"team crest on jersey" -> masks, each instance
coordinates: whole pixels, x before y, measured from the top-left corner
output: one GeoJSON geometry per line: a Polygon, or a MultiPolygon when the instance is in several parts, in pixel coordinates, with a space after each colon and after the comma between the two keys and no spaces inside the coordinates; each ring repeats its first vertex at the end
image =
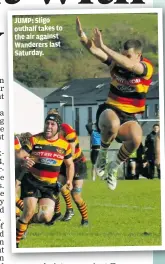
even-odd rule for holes
{"type": "Polygon", "coordinates": [[[60,154],[64,154],[65,152],[65,150],[60,148],[57,148],[56,151],[60,154]]]}

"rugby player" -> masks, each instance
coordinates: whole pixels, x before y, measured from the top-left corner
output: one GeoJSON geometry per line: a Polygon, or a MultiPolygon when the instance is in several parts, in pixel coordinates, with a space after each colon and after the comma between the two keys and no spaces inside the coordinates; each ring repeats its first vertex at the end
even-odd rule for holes
{"type": "Polygon", "coordinates": [[[101,148],[96,163],[96,171],[98,176],[102,177],[105,172],[107,156],[109,147],[114,138],[123,143],[117,155],[116,159],[107,165],[107,173],[108,171],[107,179],[108,187],[113,190],[117,187],[117,174],[119,166],[128,159],[128,158],[139,146],[142,140],[142,129],[134,115],[145,112],[146,95],[150,86],[153,73],[153,67],[150,61],[142,57],[142,43],[138,40],[130,39],[124,43],[121,53],[115,51],[105,45],[102,38],[102,34],[97,27],[94,31],[94,39],[89,39],[83,31],[79,18],[76,18],[76,29],[81,42],[93,55],[104,63],[109,66],[110,70],[111,82],[108,97],[105,103],[99,106],[96,116],[97,125],[101,135],[101,148]]]}
{"type": "Polygon", "coordinates": [[[54,212],[55,202],[57,196],[59,192],[57,181],[61,166],[64,161],[66,166],[67,184],[67,188],[72,191],[72,182],[74,174],[74,166],[71,151],[70,145],[59,133],[61,125],[61,120],[58,115],[51,114],[46,117],[45,121],[44,132],[33,136],[30,139],[30,144],[28,144],[21,149],[17,155],[20,159],[25,159],[25,167],[29,170],[27,174],[22,178],[21,197],[23,198],[24,206],[23,212],[21,216],[17,221],[16,226],[16,246],[19,247],[20,240],[24,233],[27,229],[29,223],[35,213],[37,204],[38,202],[38,213],[36,216],[38,222],[42,223],[49,222],[52,218],[54,212]]]}
{"type": "Polygon", "coordinates": [[[23,210],[23,201],[19,198],[20,196],[20,180],[21,166],[20,162],[17,157],[17,153],[21,148],[21,144],[19,139],[18,136],[15,135],[14,137],[14,141],[15,157],[15,192],[16,198],[15,196],[16,200],[16,218],[19,218],[20,216],[20,210],[23,210]]]}
{"type": "MultiPolygon", "coordinates": [[[[149,177],[151,179],[153,179],[155,175],[155,157],[156,153],[154,152],[156,152],[155,147],[155,143],[157,136],[157,135],[159,132],[159,124],[154,124],[152,128],[152,132],[147,135],[145,141],[145,152],[146,158],[148,162],[150,174],[149,177]]],[[[157,171],[159,175],[159,170],[157,167],[157,171]]]]}
{"type": "Polygon", "coordinates": [[[25,145],[29,143],[29,140],[32,135],[32,134],[28,132],[26,133],[22,133],[22,134],[18,136],[20,137],[16,136],[15,137],[15,176],[16,180],[15,184],[16,196],[16,218],[19,217],[20,217],[20,210],[23,211],[23,202],[20,198],[20,190],[22,178],[23,178],[25,169],[22,168],[23,162],[17,156],[17,152],[19,152],[19,151],[23,145],[25,145]]]}
{"type": "MultiPolygon", "coordinates": [[[[65,123],[62,123],[61,128],[61,133],[64,137],[70,144],[72,152],[73,159],[75,170],[75,172],[73,180],[73,188],[71,192],[72,197],[80,213],[82,218],[81,221],[81,225],[83,226],[87,226],[88,224],[88,217],[87,206],[81,195],[84,179],[86,177],[87,173],[87,169],[86,160],[79,145],[79,141],[75,130],[69,125],[65,123]]],[[[58,180],[59,183],[62,184],[61,193],[64,198],[66,205],[66,212],[62,220],[65,221],[69,221],[72,217],[74,214],[72,205],[71,200],[70,191],[69,193],[65,185],[66,181],[66,165],[63,163],[61,167],[60,174],[58,180]]],[[[58,214],[60,214],[60,207],[58,207],[53,218],[52,221],[56,220],[56,215],[58,218],[58,214]]],[[[52,109],[47,113],[49,114],[53,113],[59,115],[56,109],[52,109]]],[[[60,203],[56,204],[57,205],[60,203]]]]}

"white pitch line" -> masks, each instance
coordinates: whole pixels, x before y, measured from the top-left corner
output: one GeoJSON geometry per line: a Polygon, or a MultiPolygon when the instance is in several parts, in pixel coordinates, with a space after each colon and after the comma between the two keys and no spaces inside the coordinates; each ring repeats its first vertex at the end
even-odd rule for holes
{"type": "Polygon", "coordinates": [[[133,206],[127,205],[122,205],[108,204],[93,204],[93,206],[106,207],[122,208],[134,209],[145,210],[153,210],[157,209],[153,207],[145,207],[135,206],[137,205],[133,206]]]}

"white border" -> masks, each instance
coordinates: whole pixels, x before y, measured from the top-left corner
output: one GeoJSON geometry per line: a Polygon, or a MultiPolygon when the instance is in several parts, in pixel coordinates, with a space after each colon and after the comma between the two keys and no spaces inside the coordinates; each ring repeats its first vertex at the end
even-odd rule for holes
{"type": "MultiPolygon", "coordinates": [[[[143,8],[134,9],[105,9],[71,10],[34,10],[8,11],[8,46],[9,84],[9,126],[10,142],[10,146],[13,146],[13,140],[14,128],[13,124],[14,120],[13,111],[13,59],[13,41],[12,18],[13,15],[49,15],[88,14],[102,14],[135,13],[157,13],[158,17],[158,31],[159,71],[159,95],[160,117],[161,122],[160,123],[161,128],[160,132],[161,140],[161,170],[163,175],[164,169],[164,163],[165,159],[164,150],[164,82],[163,47],[163,27],[162,12],[162,8],[143,8]]],[[[138,251],[161,250],[165,250],[165,212],[164,208],[165,194],[164,185],[165,187],[165,177],[162,177],[161,182],[161,214],[162,222],[161,220],[162,232],[162,246],[140,246],[102,247],[86,247],[50,248],[16,248],[16,239],[15,228],[16,224],[15,220],[15,199],[12,198],[15,197],[15,189],[12,187],[15,186],[15,179],[12,174],[15,166],[13,156],[14,158],[14,148],[10,147],[10,174],[11,202],[11,213],[12,217],[11,226],[11,230],[15,230],[12,234],[12,253],[28,253],[61,252],[92,252],[127,251],[138,251]]]]}

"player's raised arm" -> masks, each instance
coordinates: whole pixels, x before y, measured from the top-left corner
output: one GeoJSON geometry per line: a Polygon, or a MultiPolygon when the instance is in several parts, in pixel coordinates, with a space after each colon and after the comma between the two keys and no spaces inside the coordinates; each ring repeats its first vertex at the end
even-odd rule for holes
{"type": "Polygon", "coordinates": [[[97,42],[97,47],[98,47],[104,52],[114,61],[121,66],[125,68],[130,71],[135,73],[141,75],[147,70],[147,66],[142,63],[141,63],[140,59],[142,54],[141,53],[141,47],[137,48],[136,52],[136,56],[134,59],[131,57],[131,53],[129,54],[122,54],[113,50],[105,45],[102,38],[102,35],[98,28],[97,27],[94,31],[94,33],[95,45],[97,42]],[[139,57],[139,61],[138,62],[136,57],[139,57]]]}
{"type": "Polygon", "coordinates": [[[28,152],[25,150],[21,148],[20,150],[16,151],[15,152],[16,158],[19,159],[25,159],[25,158],[30,156],[28,152]]]}
{"type": "Polygon", "coordinates": [[[97,58],[103,62],[107,61],[109,56],[102,50],[95,45],[95,43],[94,39],[89,39],[83,31],[81,23],[78,17],[76,19],[76,29],[77,33],[80,38],[80,40],[84,47],[97,58]]]}

